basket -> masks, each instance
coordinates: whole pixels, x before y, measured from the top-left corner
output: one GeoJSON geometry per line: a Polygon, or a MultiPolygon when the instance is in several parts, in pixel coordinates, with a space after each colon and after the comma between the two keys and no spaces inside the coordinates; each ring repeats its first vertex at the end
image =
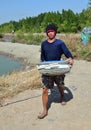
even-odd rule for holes
{"type": "Polygon", "coordinates": [[[37,64],[37,68],[41,74],[48,75],[62,75],[70,72],[71,68],[71,65],[67,63],[69,62],[62,60],[60,61],[51,61],[41,62],[37,64]]]}

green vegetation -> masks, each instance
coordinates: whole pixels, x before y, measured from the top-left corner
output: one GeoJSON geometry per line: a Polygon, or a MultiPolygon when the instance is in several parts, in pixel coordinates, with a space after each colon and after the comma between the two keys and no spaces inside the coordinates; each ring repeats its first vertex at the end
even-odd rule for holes
{"type": "Polygon", "coordinates": [[[32,34],[29,33],[25,34],[20,32],[18,33],[17,34],[12,36],[12,34],[10,38],[12,43],[16,43],[15,42],[31,45],[40,45],[41,42],[45,39],[45,35],[41,34],[36,34],[38,33],[32,34]]]}
{"type": "Polygon", "coordinates": [[[3,38],[3,36],[4,35],[0,34],[0,38],[3,38]]]}
{"type": "Polygon", "coordinates": [[[84,9],[81,13],[77,13],[75,14],[72,10],[68,9],[70,10],[65,10],[63,9],[61,13],[57,11],[58,12],[50,12],[42,13],[35,17],[26,17],[26,19],[24,19],[24,18],[18,21],[19,22],[13,21],[8,22],[10,23],[5,23],[0,25],[0,33],[15,33],[13,32],[18,33],[40,33],[45,31],[45,26],[49,23],[54,23],[58,26],[58,30],[59,34],[61,32],[65,32],[67,33],[72,32],[76,33],[81,31],[83,27],[87,26],[91,26],[91,9],[90,0],[89,1],[89,5],[85,11],[84,9]]]}

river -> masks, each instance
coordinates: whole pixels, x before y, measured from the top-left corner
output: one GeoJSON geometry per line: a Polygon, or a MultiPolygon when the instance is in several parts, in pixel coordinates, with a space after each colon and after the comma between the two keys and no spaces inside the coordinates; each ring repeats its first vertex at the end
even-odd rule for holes
{"type": "Polygon", "coordinates": [[[5,75],[15,70],[19,70],[23,67],[21,67],[21,63],[17,62],[18,61],[13,60],[10,58],[6,56],[0,55],[0,76],[5,75]]]}

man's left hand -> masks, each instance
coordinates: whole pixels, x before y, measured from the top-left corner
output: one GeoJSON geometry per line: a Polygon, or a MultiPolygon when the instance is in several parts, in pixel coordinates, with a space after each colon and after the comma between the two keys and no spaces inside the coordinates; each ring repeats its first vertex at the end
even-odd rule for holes
{"type": "Polygon", "coordinates": [[[74,62],[72,58],[68,58],[67,60],[70,65],[73,65],[74,62]]]}

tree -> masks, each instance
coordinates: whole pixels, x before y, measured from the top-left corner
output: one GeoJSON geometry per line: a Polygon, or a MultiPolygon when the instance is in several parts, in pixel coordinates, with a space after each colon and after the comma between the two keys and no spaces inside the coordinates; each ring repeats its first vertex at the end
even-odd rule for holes
{"type": "Polygon", "coordinates": [[[88,6],[91,7],[91,0],[88,1],[88,6]]]}
{"type": "MultiPolygon", "coordinates": [[[[8,22],[10,23],[5,23],[0,25],[0,33],[8,33],[12,31],[13,29],[16,32],[28,33],[43,32],[45,31],[45,28],[47,24],[52,23],[56,24],[58,28],[58,32],[60,33],[61,32],[77,32],[81,31],[83,27],[87,26],[91,26],[91,6],[90,6],[85,10],[84,10],[80,13],[77,14],[77,12],[75,15],[73,11],[69,9],[70,10],[64,10],[63,8],[62,13],[56,12],[48,12],[42,13],[35,17],[26,17],[24,20],[24,18],[18,21],[19,22],[13,21],[8,22]]],[[[89,0],[89,5],[91,5],[91,0],[89,0]]]]}

